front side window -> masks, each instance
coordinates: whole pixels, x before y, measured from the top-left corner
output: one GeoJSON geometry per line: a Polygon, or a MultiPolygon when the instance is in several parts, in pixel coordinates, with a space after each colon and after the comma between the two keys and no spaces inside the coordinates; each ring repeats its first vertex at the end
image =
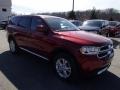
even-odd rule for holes
{"type": "Polygon", "coordinates": [[[43,25],[43,21],[39,18],[35,17],[33,19],[32,17],[31,29],[33,31],[35,31],[38,25],[43,25]]]}
{"type": "Polygon", "coordinates": [[[45,18],[46,23],[49,25],[52,30],[57,31],[66,31],[75,30],[79,30],[77,27],[67,20],[62,18],[50,17],[49,18],[45,18]]]}

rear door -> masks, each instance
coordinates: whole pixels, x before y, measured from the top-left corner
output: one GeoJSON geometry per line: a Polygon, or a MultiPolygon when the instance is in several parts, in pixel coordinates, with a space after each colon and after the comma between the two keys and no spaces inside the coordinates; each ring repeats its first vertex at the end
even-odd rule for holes
{"type": "Polygon", "coordinates": [[[30,44],[29,46],[29,42],[30,40],[29,39],[30,35],[29,37],[30,33],[31,19],[31,17],[29,16],[24,16],[22,17],[21,17],[19,21],[16,29],[17,29],[17,32],[15,36],[16,38],[17,43],[19,46],[20,47],[29,48],[30,44]]]}

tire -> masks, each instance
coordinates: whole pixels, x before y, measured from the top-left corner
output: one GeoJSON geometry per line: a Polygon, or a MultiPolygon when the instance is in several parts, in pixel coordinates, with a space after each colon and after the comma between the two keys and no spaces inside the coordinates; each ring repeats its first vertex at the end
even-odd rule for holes
{"type": "Polygon", "coordinates": [[[54,58],[54,62],[53,63],[54,69],[59,78],[66,81],[73,81],[77,80],[78,75],[78,71],[77,64],[76,64],[74,59],[69,55],[65,53],[59,53],[61,54],[57,54],[54,58]]]}
{"type": "Polygon", "coordinates": [[[114,33],[110,33],[109,36],[111,37],[115,37],[115,34],[114,33]]]}
{"type": "Polygon", "coordinates": [[[11,53],[16,54],[19,52],[19,48],[16,43],[14,39],[10,39],[9,42],[9,46],[11,53]]]}
{"type": "Polygon", "coordinates": [[[106,37],[110,37],[110,33],[106,33],[105,35],[106,37]]]}

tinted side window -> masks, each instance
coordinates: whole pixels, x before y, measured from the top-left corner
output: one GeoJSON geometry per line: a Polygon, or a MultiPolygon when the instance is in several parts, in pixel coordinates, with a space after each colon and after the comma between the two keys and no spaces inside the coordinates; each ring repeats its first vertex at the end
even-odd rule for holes
{"type": "Polygon", "coordinates": [[[43,21],[39,18],[35,17],[32,18],[31,29],[32,31],[36,30],[37,26],[40,25],[44,25],[43,21]]]}
{"type": "Polygon", "coordinates": [[[14,25],[18,25],[18,23],[20,19],[20,17],[12,17],[10,21],[9,20],[9,24],[14,25]]]}
{"type": "Polygon", "coordinates": [[[20,27],[26,28],[30,28],[31,20],[31,18],[29,17],[21,17],[21,18],[18,24],[20,27]]]}

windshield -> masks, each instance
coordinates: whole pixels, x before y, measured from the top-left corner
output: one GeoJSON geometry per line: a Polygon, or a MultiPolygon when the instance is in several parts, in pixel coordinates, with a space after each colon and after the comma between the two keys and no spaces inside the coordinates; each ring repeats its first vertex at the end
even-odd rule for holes
{"type": "Polygon", "coordinates": [[[75,30],[79,30],[76,26],[67,20],[62,18],[51,17],[49,18],[45,18],[45,20],[48,24],[52,30],[59,31],[66,31],[75,30]]]}
{"type": "Polygon", "coordinates": [[[85,21],[83,24],[83,26],[92,26],[97,27],[101,27],[103,23],[103,21],[85,21]]]}
{"type": "Polygon", "coordinates": [[[117,22],[109,22],[109,25],[112,26],[116,26],[117,24],[117,22]]]}

